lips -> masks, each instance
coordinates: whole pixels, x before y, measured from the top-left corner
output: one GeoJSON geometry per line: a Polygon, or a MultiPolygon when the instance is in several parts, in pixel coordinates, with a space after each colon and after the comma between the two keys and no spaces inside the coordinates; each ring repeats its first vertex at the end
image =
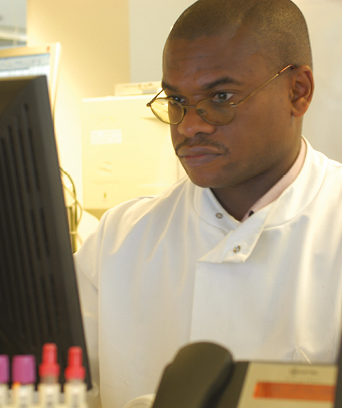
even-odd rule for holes
{"type": "Polygon", "coordinates": [[[178,157],[179,157],[183,164],[190,167],[194,167],[207,164],[214,160],[218,157],[222,155],[222,152],[217,149],[217,148],[209,146],[196,146],[192,147],[181,147],[177,152],[178,157]]]}

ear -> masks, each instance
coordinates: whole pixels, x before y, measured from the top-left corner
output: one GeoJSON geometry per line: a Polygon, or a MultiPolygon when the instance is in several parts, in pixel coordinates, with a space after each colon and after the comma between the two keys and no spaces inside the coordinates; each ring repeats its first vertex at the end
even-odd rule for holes
{"type": "Polygon", "coordinates": [[[312,69],[308,66],[304,65],[299,67],[295,69],[293,73],[292,92],[292,107],[291,112],[294,117],[300,117],[304,115],[308,108],[311,102],[313,94],[314,88],[314,83],[312,69]]]}

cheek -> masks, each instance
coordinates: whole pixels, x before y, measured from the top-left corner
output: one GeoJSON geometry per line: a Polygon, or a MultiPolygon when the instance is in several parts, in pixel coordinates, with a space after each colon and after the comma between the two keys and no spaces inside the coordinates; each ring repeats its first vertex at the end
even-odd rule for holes
{"type": "Polygon", "coordinates": [[[273,95],[273,93],[271,97],[265,105],[263,113],[263,116],[268,118],[269,124],[277,127],[281,131],[282,126],[290,126],[292,119],[292,109],[291,102],[288,96],[283,91],[283,94],[273,95]]]}
{"type": "Polygon", "coordinates": [[[232,148],[232,154],[236,154],[241,159],[241,165],[251,168],[254,167],[255,172],[262,172],[266,169],[275,165],[285,157],[295,144],[293,140],[294,136],[291,112],[275,100],[275,103],[265,104],[263,109],[255,111],[250,110],[249,115],[245,115],[236,133],[236,138],[234,141],[235,149],[232,148]]]}
{"type": "Polygon", "coordinates": [[[170,125],[170,132],[172,144],[175,150],[178,144],[179,145],[181,143],[182,139],[180,135],[177,130],[177,126],[179,125],[170,125]]]}
{"type": "Polygon", "coordinates": [[[254,105],[246,105],[244,110],[241,114],[240,129],[242,135],[244,133],[253,139],[253,144],[258,144],[269,143],[276,144],[288,134],[292,124],[292,119],[291,110],[283,97],[272,97],[254,105]]]}

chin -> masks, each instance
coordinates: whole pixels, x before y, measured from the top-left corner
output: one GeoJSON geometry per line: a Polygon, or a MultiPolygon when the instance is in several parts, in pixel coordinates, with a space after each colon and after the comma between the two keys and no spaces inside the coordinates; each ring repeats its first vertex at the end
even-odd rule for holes
{"type": "Polygon", "coordinates": [[[211,177],[200,176],[189,174],[189,172],[187,172],[188,176],[193,183],[198,186],[202,188],[215,188],[223,186],[219,182],[211,177]]]}

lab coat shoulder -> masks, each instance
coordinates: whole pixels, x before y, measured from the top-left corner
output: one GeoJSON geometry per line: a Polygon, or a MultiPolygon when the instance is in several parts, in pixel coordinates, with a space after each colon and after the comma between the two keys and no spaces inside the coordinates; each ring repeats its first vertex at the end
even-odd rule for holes
{"type": "MultiPolygon", "coordinates": [[[[327,196],[326,197],[327,201],[332,204],[334,203],[334,199],[341,200],[342,190],[342,163],[330,159],[320,152],[316,152],[316,160],[319,161],[319,166],[317,166],[318,171],[321,173],[323,180],[319,193],[326,192],[327,196]]],[[[310,185],[310,183],[307,184],[310,185]]]]}
{"type": "Polygon", "coordinates": [[[330,223],[335,211],[340,205],[342,198],[342,164],[328,158],[323,154],[313,149],[313,148],[306,139],[307,147],[306,158],[302,170],[295,180],[281,195],[275,202],[271,204],[273,208],[273,213],[267,222],[267,227],[275,227],[288,222],[296,222],[306,216],[312,225],[317,225],[318,222],[330,223]]]}
{"type": "MultiPolygon", "coordinates": [[[[190,209],[193,206],[192,191],[196,188],[187,177],[169,188],[160,195],[152,197],[141,197],[122,204],[106,213],[102,223],[102,235],[106,239],[103,241],[109,244],[111,252],[119,248],[125,240],[130,239],[136,244],[139,244],[134,240],[139,240],[140,246],[145,236],[152,240],[157,237],[157,234],[162,235],[164,230],[169,229],[176,229],[180,227],[181,218],[188,218],[191,212],[190,209]],[[178,211],[181,207],[182,211],[178,211]],[[170,225],[172,219],[173,223],[170,225]]],[[[104,246],[103,250],[107,250],[104,246]]]]}
{"type": "Polygon", "coordinates": [[[108,256],[113,255],[119,251],[124,252],[126,247],[128,253],[130,247],[133,250],[146,244],[145,236],[149,237],[148,241],[152,245],[154,240],[163,235],[163,231],[170,228],[170,219],[174,221],[172,229],[178,229],[180,223],[185,221],[178,218],[188,218],[189,214],[186,208],[192,206],[192,191],[195,187],[186,176],[182,180],[170,187],[163,194],[156,196],[149,196],[136,198],[123,203],[107,211],[102,217],[96,231],[89,236],[75,256],[78,270],[87,275],[96,287],[97,285],[98,271],[103,269],[102,261],[108,259],[108,256]],[[176,211],[180,206],[184,211],[176,211]]]}
{"type": "Polygon", "coordinates": [[[189,195],[189,191],[195,187],[186,177],[166,190],[162,194],[157,196],[141,197],[135,199],[122,204],[110,210],[106,213],[103,221],[105,229],[104,233],[108,232],[106,229],[112,230],[112,225],[116,225],[123,237],[136,227],[144,227],[153,220],[154,227],[162,227],[168,223],[168,219],[174,215],[171,209],[181,205],[184,207],[184,203],[191,204],[186,200],[189,195]]]}

